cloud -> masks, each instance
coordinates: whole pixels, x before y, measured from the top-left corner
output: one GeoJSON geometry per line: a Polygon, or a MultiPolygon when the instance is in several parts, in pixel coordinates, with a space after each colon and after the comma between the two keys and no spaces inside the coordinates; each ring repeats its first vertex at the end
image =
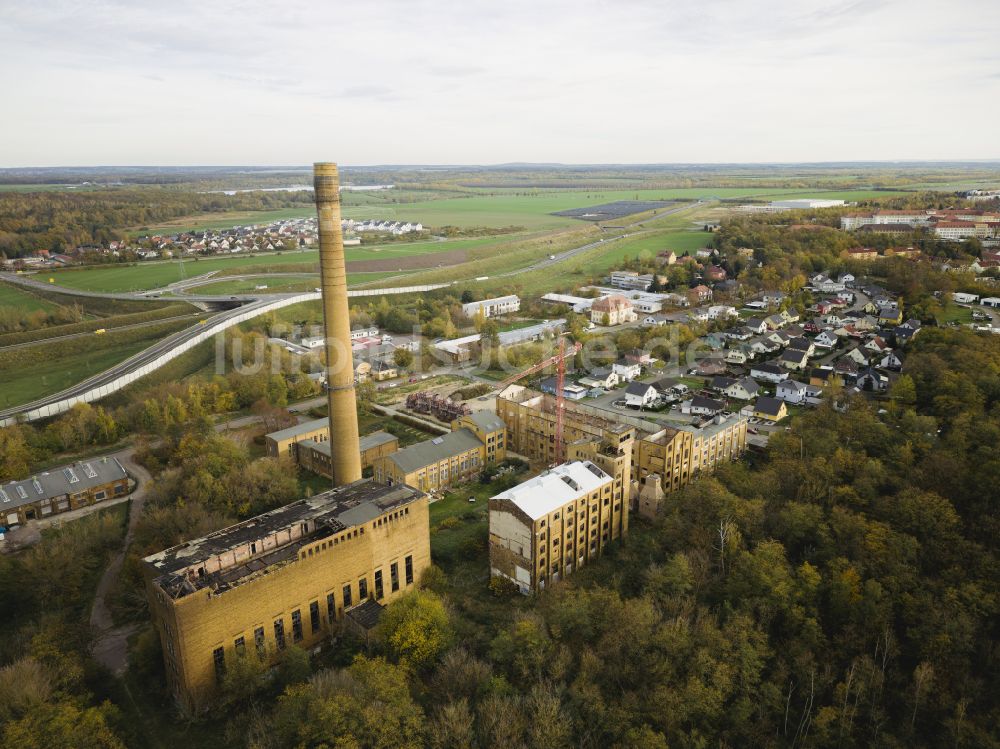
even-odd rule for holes
{"type": "Polygon", "coordinates": [[[1000,115],[1000,81],[995,41],[1000,31],[1000,4],[958,0],[945,7],[934,0],[765,0],[751,5],[738,0],[702,0],[698,4],[649,0],[463,0],[373,0],[367,3],[316,3],[309,0],[90,0],[35,0],[5,8],[0,25],[0,81],[9,100],[20,102],[18,117],[4,120],[0,163],[309,163],[314,152],[335,147],[344,163],[771,161],[998,156],[988,127],[975,127],[956,140],[952,113],[962,110],[988,124],[1000,115]],[[947,97],[948,107],[926,108],[927,96],[947,97]],[[132,102],[155,99],[156,117],[132,102]],[[920,111],[920,129],[913,126],[913,111],[920,111]]]}

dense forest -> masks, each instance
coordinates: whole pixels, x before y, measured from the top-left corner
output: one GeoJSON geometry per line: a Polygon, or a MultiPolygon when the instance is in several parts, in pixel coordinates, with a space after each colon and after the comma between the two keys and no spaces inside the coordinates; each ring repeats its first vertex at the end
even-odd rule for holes
{"type": "Polygon", "coordinates": [[[129,230],[196,213],[256,210],[271,210],[312,203],[312,192],[250,192],[231,195],[150,188],[111,188],[76,192],[0,192],[0,253],[8,258],[22,257],[42,248],[55,253],[86,245],[106,246],[109,242],[125,238],[129,230]]]}

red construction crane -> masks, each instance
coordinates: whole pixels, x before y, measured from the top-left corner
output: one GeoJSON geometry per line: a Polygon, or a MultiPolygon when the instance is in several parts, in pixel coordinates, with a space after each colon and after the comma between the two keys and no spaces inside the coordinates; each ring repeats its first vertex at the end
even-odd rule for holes
{"type": "Polygon", "coordinates": [[[555,441],[555,463],[560,466],[564,461],[563,423],[564,405],[565,358],[565,339],[560,336],[559,345],[559,352],[557,365],[556,396],[556,418],[555,441]]]}
{"type": "Polygon", "coordinates": [[[499,383],[498,388],[501,390],[527,376],[540,371],[551,365],[556,365],[556,418],[555,441],[555,461],[558,465],[564,461],[565,448],[563,440],[565,364],[566,358],[574,356],[582,347],[579,342],[574,343],[571,349],[567,352],[564,337],[560,337],[558,353],[523,371],[512,375],[499,383]]]}

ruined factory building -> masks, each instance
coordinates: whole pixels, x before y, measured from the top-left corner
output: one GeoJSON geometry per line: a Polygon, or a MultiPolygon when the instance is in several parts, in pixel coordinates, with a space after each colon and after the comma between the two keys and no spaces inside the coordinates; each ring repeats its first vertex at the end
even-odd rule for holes
{"type": "Polygon", "coordinates": [[[600,556],[607,545],[623,537],[627,532],[628,504],[621,492],[621,482],[588,460],[578,460],[559,465],[491,498],[489,505],[489,540],[491,575],[509,580],[524,594],[543,589],[548,582],[554,582],[600,556]]]}
{"type": "Polygon", "coordinates": [[[363,480],[298,501],[143,559],[150,609],[162,643],[168,681],[179,703],[194,711],[207,704],[233,660],[250,652],[273,662],[290,643],[306,648],[316,647],[341,630],[345,613],[371,599],[383,605],[412,589],[430,563],[428,501],[426,494],[405,485],[387,486],[363,480]]]}

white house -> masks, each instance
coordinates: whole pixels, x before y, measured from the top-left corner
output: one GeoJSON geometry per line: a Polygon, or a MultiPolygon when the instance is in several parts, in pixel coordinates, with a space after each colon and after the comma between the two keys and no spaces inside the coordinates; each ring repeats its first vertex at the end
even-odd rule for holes
{"type": "Polygon", "coordinates": [[[807,390],[807,386],[803,383],[788,379],[778,383],[776,390],[776,397],[789,403],[796,404],[804,402],[806,398],[807,390]]]}
{"type": "Polygon", "coordinates": [[[713,399],[698,395],[695,395],[692,399],[683,403],[681,407],[682,414],[708,415],[713,416],[722,411],[725,407],[725,403],[720,400],[713,399]]]}
{"type": "Polygon", "coordinates": [[[752,351],[756,354],[766,354],[775,352],[780,348],[779,344],[766,338],[757,338],[750,341],[749,345],[752,351]]]}
{"type": "Polygon", "coordinates": [[[770,362],[751,366],[750,376],[756,380],[762,380],[766,382],[777,383],[782,381],[790,377],[788,371],[770,362]]]}
{"type": "Polygon", "coordinates": [[[868,363],[868,357],[862,349],[856,347],[845,353],[842,358],[848,359],[860,366],[866,366],[868,363]]]}
{"type": "Polygon", "coordinates": [[[879,366],[885,369],[889,369],[894,371],[898,371],[902,369],[902,360],[899,355],[890,349],[884,355],[879,361],[879,366]]]}
{"type": "Polygon", "coordinates": [[[881,354],[892,349],[881,337],[877,336],[864,344],[864,349],[875,354],[881,354]]]}
{"type": "Polygon", "coordinates": [[[823,274],[818,274],[811,279],[811,285],[820,292],[827,293],[842,291],[845,289],[845,284],[840,282],[834,281],[823,274]]]}
{"type": "Polygon", "coordinates": [[[784,292],[778,291],[766,291],[762,293],[760,300],[766,307],[780,305],[787,296],[784,292]]]}
{"type": "Polygon", "coordinates": [[[727,350],[724,357],[724,361],[731,364],[745,364],[749,359],[747,353],[741,348],[736,348],[727,350]]]}
{"type": "Polygon", "coordinates": [[[612,366],[612,371],[617,375],[619,382],[630,382],[641,376],[641,366],[639,363],[626,361],[615,362],[612,366]]]}
{"type": "Polygon", "coordinates": [[[816,347],[830,349],[834,348],[838,345],[839,339],[832,331],[824,330],[816,336],[813,342],[816,347]]]}
{"type": "Polygon", "coordinates": [[[616,387],[619,383],[619,377],[617,373],[610,368],[596,368],[587,375],[579,380],[579,384],[583,385],[589,388],[597,388],[610,389],[616,387]]]}
{"type": "Polygon", "coordinates": [[[714,305],[707,308],[708,319],[713,320],[723,319],[731,317],[738,317],[738,312],[734,307],[726,305],[714,305]]]}
{"type": "Polygon", "coordinates": [[[744,377],[729,385],[723,392],[729,397],[740,400],[750,400],[758,395],[760,388],[756,381],[749,377],[744,377]]]}
{"type": "Polygon", "coordinates": [[[634,381],[629,383],[625,391],[625,400],[627,406],[645,407],[651,405],[656,399],[658,394],[656,388],[651,384],[634,381]]]}

